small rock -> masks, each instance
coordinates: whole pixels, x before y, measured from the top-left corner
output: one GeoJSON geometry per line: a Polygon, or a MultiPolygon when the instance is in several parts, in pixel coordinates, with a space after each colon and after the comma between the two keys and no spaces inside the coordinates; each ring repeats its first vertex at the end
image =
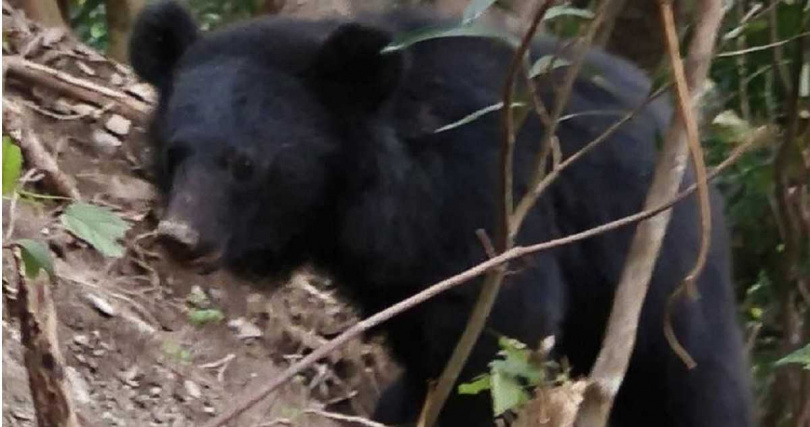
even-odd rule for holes
{"type": "Polygon", "coordinates": [[[161,387],[157,386],[152,386],[149,391],[151,396],[154,397],[156,397],[160,396],[162,389],[161,387]]]}
{"type": "Polygon", "coordinates": [[[56,43],[60,41],[66,36],[66,32],[64,28],[58,27],[53,27],[47,29],[42,32],[42,40],[44,46],[49,47],[56,43]]]}
{"type": "Polygon", "coordinates": [[[113,73],[110,77],[110,83],[115,86],[120,86],[124,83],[124,79],[121,75],[117,73],[113,73]]]}
{"type": "Polygon", "coordinates": [[[191,397],[198,400],[201,396],[201,391],[198,385],[194,382],[190,380],[185,380],[183,384],[187,394],[191,397]]]}
{"type": "Polygon", "coordinates": [[[131,121],[127,119],[122,116],[116,114],[112,114],[105,124],[105,128],[109,131],[115,134],[120,136],[124,136],[128,134],[130,130],[131,126],[131,121]]]}
{"type": "Polygon", "coordinates": [[[207,414],[211,415],[212,417],[215,413],[215,408],[207,405],[203,407],[203,411],[207,414]]]}
{"type": "Polygon", "coordinates": [[[119,373],[119,378],[126,384],[132,387],[136,387],[140,384],[135,380],[139,375],[140,373],[139,371],[139,367],[136,365],[134,365],[125,371],[119,373]]]}
{"type": "Polygon", "coordinates": [[[238,339],[260,338],[262,334],[261,330],[255,325],[244,318],[240,317],[232,320],[228,322],[228,326],[236,331],[238,339]]]}
{"type": "Polygon", "coordinates": [[[85,347],[89,346],[90,342],[88,337],[86,335],[78,334],[80,335],[76,335],[72,338],[75,343],[85,347]]]}
{"type": "Polygon", "coordinates": [[[122,145],[122,141],[112,134],[108,132],[99,129],[95,129],[92,134],[92,140],[96,148],[103,152],[107,154],[112,154],[116,149],[122,145]]]}
{"type": "Polygon", "coordinates": [[[211,306],[211,302],[207,294],[203,290],[200,286],[194,285],[190,290],[186,298],[187,302],[194,307],[199,308],[208,308],[211,306]]]}
{"type": "Polygon", "coordinates": [[[116,309],[107,301],[98,296],[94,294],[86,294],[85,296],[89,303],[98,311],[102,314],[108,317],[114,317],[117,313],[116,309]]]}

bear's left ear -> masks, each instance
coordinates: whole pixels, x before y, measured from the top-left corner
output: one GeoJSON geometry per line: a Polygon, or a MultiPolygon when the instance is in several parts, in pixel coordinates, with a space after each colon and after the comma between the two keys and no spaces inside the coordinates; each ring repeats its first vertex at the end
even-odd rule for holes
{"type": "Polygon", "coordinates": [[[392,41],[391,34],[379,29],[355,23],[348,23],[340,26],[328,37],[321,47],[308,73],[319,93],[325,101],[336,106],[351,107],[367,110],[374,110],[393,93],[399,83],[405,68],[405,59],[401,51],[385,54],[380,51],[392,41]]]}
{"type": "Polygon", "coordinates": [[[184,7],[172,0],[160,0],[145,7],[136,19],[129,44],[130,62],[138,76],[155,86],[161,91],[165,90],[170,83],[175,66],[180,58],[190,45],[194,43],[198,36],[198,27],[188,12],[184,7]]]}

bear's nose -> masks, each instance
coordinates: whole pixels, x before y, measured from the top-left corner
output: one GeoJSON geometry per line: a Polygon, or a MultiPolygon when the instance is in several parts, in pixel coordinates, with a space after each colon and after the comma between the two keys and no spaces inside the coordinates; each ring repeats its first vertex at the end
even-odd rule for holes
{"type": "Polygon", "coordinates": [[[157,233],[160,238],[186,252],[193,252],[199,247],[200,233],[188,224],[184,222],[171,219],[165,219],[159,222],[157,229],[157,233]]]}

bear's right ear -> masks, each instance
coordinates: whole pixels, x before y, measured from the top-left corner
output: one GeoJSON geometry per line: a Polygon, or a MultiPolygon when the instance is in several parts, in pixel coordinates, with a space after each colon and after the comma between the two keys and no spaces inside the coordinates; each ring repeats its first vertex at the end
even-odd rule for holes
{"type": "Polygon", "coordinates": [[[190,45],[197,39],[198,27],[186,9],[175,2],[170,0],[160,0],[144,8],[135,22],[129,47],[131,65],[139,77],[163,91],[171,81],[171,77],[178,60],[190,45]]]}
{"type": "Polygon", "coordinates": [[[367,110],[373,110],[392,94],[400,82],[406,67],[406,59],[401,52],[382,53],[383,49],[392,41],[392,35],[386,31],[357,23],[348,23],[340,26],[327,37],[309,70],[309,76],[327,101],[334,102],[343,107],[352,107],[367,110]]]}

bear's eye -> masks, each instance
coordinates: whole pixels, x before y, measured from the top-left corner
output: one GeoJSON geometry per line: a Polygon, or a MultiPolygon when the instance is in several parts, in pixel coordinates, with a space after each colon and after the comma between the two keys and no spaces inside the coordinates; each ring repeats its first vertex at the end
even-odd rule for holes
{"type": "Polygon", "coordinates": [[[254,170],[253,162],[248,158],[246,156],[237,154],[230,157],[229,166],[231,172],[236,179],[240,181],[246,181],[252,177],[254,170]]]}

